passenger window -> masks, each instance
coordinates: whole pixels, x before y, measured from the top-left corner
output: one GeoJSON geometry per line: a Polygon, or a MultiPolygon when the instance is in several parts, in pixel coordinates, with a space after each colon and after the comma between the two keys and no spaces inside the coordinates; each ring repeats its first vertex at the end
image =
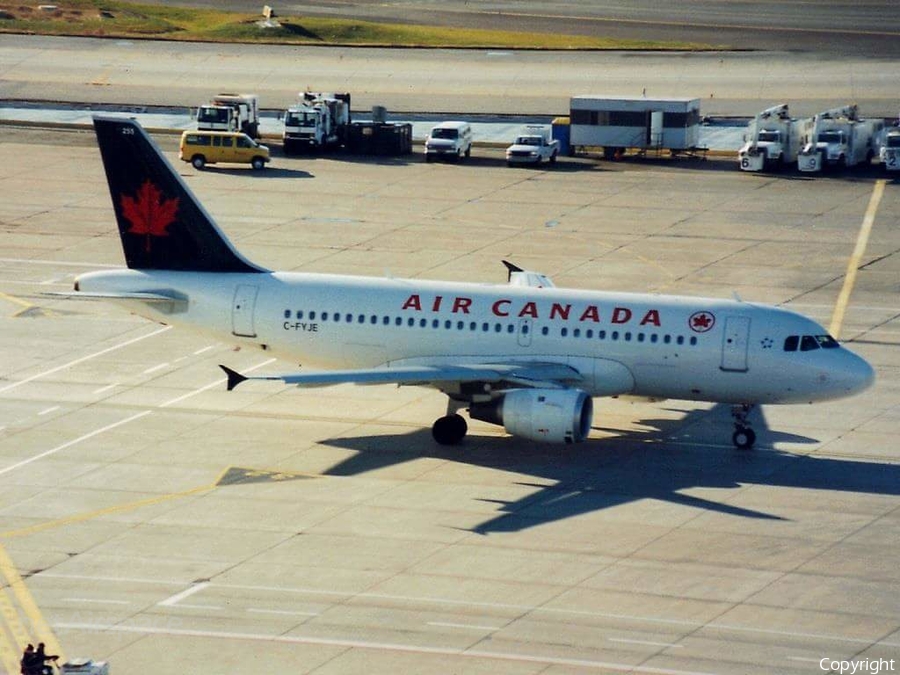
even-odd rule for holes
{"type": "Polygon", "coordinates": [[[697,345],[698,341],[698,338],[694,336],[693,335],[690,339],[690,345],[693,346],[697,345]]]}
{"type": "Polygon", "coordinates": [[[411,317],[408,320],[408,325],[409,327],[413,327],[415,324],[415,319],[411,317]]]}
{"type": "Polygon", "coordinates": [[[236,142],[237,147],[244,148],[250,148],[254,147],[254,143],[248,136],[242,135],[237,138],[237,144],[236,142]]]}
{"type": "Polygon", "coordinates": [[[664,336],[663,341],[665,344],[669,344],[671,341],[671,336],[667,334],[667,335],[664,336]]]}
{"type": "Polygon", "coordinates": [[[231,137],[221,137],[221,143],[222,147],[226,147],[229,148],[233,147],[233,138],[231,137]]]}
{"type": "Polygon", "coordinates": [[[463,330],[465,325],[463,321],[458,321],[457,324],[457,329],[459,330],[463,330]]]}
{"type": "Polygon", "coordinates": [[[496,333],[500,333],[502,330],[502,326],[500,323],[496,323],[494,329],[496,333]]]}
{"type": "Polygon", "coordinates": [[[801,343],[800,347],[801,351],[808,351],[815,350],[819,348],[819,344],[817,339],[813,336],[804,335],[801,339],[801,343]]]}
{"type": "Polygon", "coordinates": [[[561,329],[561,335],[562,337],[566,337],[568,334],[568,329],[564,327],[564,328],[561,329]]]}
{"type": "Polygon", "coordinates": [[[371,315],[370,319],[370,323],[373,325],[377,324],[377,316],[375,315],[371,315]]]}
{"type": "Polygon", "coordinates": [[[784,342],[784,351],[789,352],[793,352],[797,351],[799,343],[799,336],[793,335],[787,337],[784,342]]]}
{"type": "Polygon", "coordinates": [[[328,312],[322,312],[321,316],[321,320],[323,321],[327,321],[328,319],[328,312]]]}
{"type": "Polygon", "coordinates": [[[397,326],[401,326],[403,321],[402,318],[403,317],[396,317],[395,320],[395,325],[397,326]]]}
{"type": "Polygon", "coordinates": [[[619,336],[619,335],[618,331],[613,331],[611,335],[611,339],[614,340],[618,340],[619,336]]]}
{"type": "Polygon", "coordinates": [[[348,323],[352,323],[353,319],[353,315],[348,313],[347,315],[346,313],[345,321],[348,323]]]}
{"type": "Polygon", "coordinates": [[[389,325],[390,321],[390,317],[386,316],[385,315],[382,319],[383,326],[384,325],[389,325]]]}
{"type": "Polygon", "coordinates": [[[488,332],[489,330],[489,323],[486,322],[482,324],[482,331],[484,332],[488,332]]]}
{"type": "Polygon", "coordinates": [[[507,332],[511,334],[514,333],[515,329],[515,327],[513,324],[509,324],[507,327],[507,332]]]}
{"type": "Polygon", "coordinates": [[[315,320],[316,316],[316,312],[315,311],[311,311],[309,314],[309,319],[311,320],[315,320]]]}
{"type": "Polygon", "coordinates": [[[284,313],[284,318],[286,319],[290,319],[291,315],[291,311],[289,310],[285,310],[284,313]]]}
{"type": "Polygon", "coordinates": [[[626,332],[624,335],[625,342],[626,341],[631,341],[632,335],[630,332],[626,332]]]}
{"type": "Polygon", "coordinates": [[[548,335],[549,331],[549,329],[547,326],[543,326],[541,330],[542,335],[548,335]]]}
{"type": "Polygon", "coordinates": [[[362,324],[363,323],[365,322],[365,316],[361,314],[359,315],[358,316],[358,323],[362,324]]]}
{"type": "Polygon", "coordinates": [[[432,327],[433,329],[437,329],[439,326],[439,320],[435,319],[432,322],[432,327]]]}
{"type": "Polygon", "coordinates": [[[650,339],[651,343],[657,343],[658,339],[658,335],[654,333],[655,334],[651,334],[650,339]]]}
{"type": "Polygon", "coordinates": [[[683,345],[684,343],[684,337],[680,335],[679,335],[676,340],[676,343],[679,345],[683,345]]]}
{"type": "Polygon", "coordinates": [[[606,336],[606,332],[605,330],[602,330],[598,331],[598,338],[601,340],[605,340],[606,336]]]}
{"type": "Polygon", "coordinates": [[[573,330],[573,337],[580,337],[580,329],[577,328],[573,330]]]}
{"type": "Polygon", "coordinates": [[[420,318],[419,325],[422,329],[423,328],[427,327],[427,319],[423,319],[425,318],[421,319],[420,318]]]}
{"type": "Polygon", "coordinates": [[[450,329],[452,327],[452,323],[450,320],[446,320],[444,324],[444,328],[446,329],[450,329]]]}
{"type": "Polygon", "coordinates": [[[339,313],[335,312],[333,315],[333,321],[338,322],[340,322],[341,316],[339,313]]]}
{"type": "Polygon", "coordinates": [[[638,335],[637,333],[637,341],[640,342],[644,342],[645,336],[643,333],[639,333],[638,335]]]}
{"type": "Polygon", "coordinates": [[[589,339],[593,337],[593,330],[591,329],[587,329],[585,335],[585,337],[589,339]]]}
{"type": "Polygon", "coordinates": [[[470,326],[469,327],[471,331],[475,331],[477,328],[477,323],[475,322],[470,322],[470,326]]]}

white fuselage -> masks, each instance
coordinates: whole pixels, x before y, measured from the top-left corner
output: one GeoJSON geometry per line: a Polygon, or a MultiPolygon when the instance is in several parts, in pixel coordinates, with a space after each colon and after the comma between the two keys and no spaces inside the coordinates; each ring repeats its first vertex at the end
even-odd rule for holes
{"type": "Polygon", "coordinates": [[[511,286],[295,273],[213,273],[118,270],[89,273],[78,278],[78,289],[93,293],[155,291],[187,300],[170,306],[130,300],[121,301],[139,314],[164,323],[185,326],[222,340],[260,347],[287,361],[320,368],[368,368],[382,366],[525,362],[564,363],[576,369],[585,380],[577,386],[593,396],[624,395],[737,403],[802,403],[848,396],[871,384],[873,370],[864,360],[842,347],[784,350],[788,336],[825,336],[826,331],[814,321],[787,310],[731,300],[511,286]]]}

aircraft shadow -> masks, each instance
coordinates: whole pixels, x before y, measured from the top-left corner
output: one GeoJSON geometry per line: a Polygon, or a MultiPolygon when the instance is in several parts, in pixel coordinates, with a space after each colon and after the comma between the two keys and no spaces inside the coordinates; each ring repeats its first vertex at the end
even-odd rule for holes
{"type": "Polygon", "coordinates": [[[738,517],[760,520],[785,520],[777,513],[750,509],[695,495],[698,489],[737,489],[749,484],[791,488],[816,489],[879,495],[900,495],[900,464],[809,456],[770,449],[773,442],[816,443],[815,439],[767,430],[763,416],[755,411],[754,425],[761,447],[759,451],[739,451],[726,444],[731,434],[729,406],[719,405],[711,409],[690,411],[682,418],[641,420],[642,430],[621,432],[616,437],[589,441],[576,446],[550,446],[508,437],[469,437],[457,447],[437,446],[428,429],[395,436],[340,438],[323,441],[326,445],[354,450],[356,454],[326,471],[325,475],[352,476],[426,457],[441,459],[527,476],[516,484],[536,488],[530,495],[515,501],[495,500],[488,485],[482,501],[499,504],[498,514],[470,530],[479,534],[515,532],[645,499],[653,499],[738,517]]]}

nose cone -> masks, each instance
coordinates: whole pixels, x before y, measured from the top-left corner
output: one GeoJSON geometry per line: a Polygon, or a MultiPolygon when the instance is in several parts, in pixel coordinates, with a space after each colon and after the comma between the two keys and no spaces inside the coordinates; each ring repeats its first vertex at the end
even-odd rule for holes
{"type": "Polygon", "coordinates": [[[872,366],[863,358],[846,350],[843,355],[845,359],[844,367],[841,370],[840,376],[837,379],[844,390],[846,396],[857,394],[871,387],[875,380],[875,372],[872,366]]]}

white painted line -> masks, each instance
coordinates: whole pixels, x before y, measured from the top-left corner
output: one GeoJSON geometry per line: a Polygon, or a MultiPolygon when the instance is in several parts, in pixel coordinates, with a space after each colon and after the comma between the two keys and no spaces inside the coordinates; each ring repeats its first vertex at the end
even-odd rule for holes
{"type": "Polygon", "coordinates": [[[92,359],[131,345],[135,343],[154,336],[171,329],[171,326],[166,326],[149,333],[129,340],[83,357],[74,360],[70,362],[10,384],[0,388],[0,393],[4,393],[22,385],[66,369],[92,359]]]}
{"type": "Polygon", "coordinates": [[[294,616],[319,616],[319,613],[315,612],[294,611],[284,610],[277,610],[263,609],[249,608],[245,610],[249,613],[294,616]]]}
{"type": "Polygon", "coordinates": [[[83,441],[129,423],[145,416],[149,415],[152,411],[147,410],[133,415],[129,417],[83,435],[77,438],[62,444],[44,452],[0,470],[0,476],[10,472],[73,446],[83,441]]]}
{"type": "Polygon", "coordinates": [[[127,605],[131,602],[122,600],[103,599],[81,598],[63,598],[63,602],[68,602],[82,604],[82,603],[103,604],[127,605]]]}
{"type": "MultiPolygon", "coordinates": [[[[531,605],[507,603],[496,603],[450,599],[435,597],[316,589],[281,586],[215,583],[215,588],[312,595],[348,598],[368,598],[463,607],[479,607],[519,612],[550,613],[562,615],[594,617],[668,625],[686,626],[701,629],[709,628],[751,634],[758,633],[853,644],[874,645],[900,648],[900,642],[890,642],[874,637],[870,639],[769,629],[718,623],[703,623],[697,621],[615,613],[542,607],[531,605]]],[[[135,578],[124,578],[95,575],[73,575],[41,571],[40,576],[64,579],[76,579],[103,582],[118,582],[179,585],[183,582],[135,578]]]]}
{"type": "Polygon", "coordinates": [[[200,582],[202,583],[195,584],[184,590],[178,593],[173,595],[157,604],[161,606],[174,606],[180,601],[196,593],[201,591],[210,585],[210,582],[200,582]]]}
{"type": "Polygon", "coordinates": [[[811,658],[805,657],[801,657],[789,656],[788,659],[789,660],[800,662],[817,663],[821,663],[822,659],[811,658]]]}
{"type": "Polygon", "coordinates": [[[118,386],[118,383],[113,383],[95,390],[92,393],[93,395],[97,395],[101,394],[118,386]]]}
{"type": "Polygon", "coordinates": [[[220,606],[207,605],[203,605],[183,603],[175,605],[177,608],[182,609],[210,611],[222,611],[224,608],[220,606]]]}
{"type": "Polygon", "coordinates": [[[510,653],[394,643],[374,642],[350,639],[335,639],[307,636],[262,634],[220,631],[212,631],[106,624],[74,623],[54,623],[53,628],[89,631],[117,632],[146,635],[159,635],[216,638],[232,641],[238,640],[298,644],[306,644],[409,653],[440,655],[467,658],[476,658],[500,661],[551,665],[653,675],[712,675],[705,672],[643,666],[586,659],[567,658],[549,655],[510,653]]]}
{"type": "Polygon", "coordinates": [[[120,265],[85,262],[46,260],[7,258],[0,258],[0,262],[15,263],[21,263],[33,265],[62,266],[100,268],[125,269],[120,265]]]}
{"type": "MultiPolygon", "coordinates": [[[[181,402],[189,398],[213,388],[221,385],[226,382],[226,378],[220,378],[210,383],[188,393],[169,400],[158,405],[159,408],[165,408],[181,402]]],[[[252,372],[260,368],[270,364],[277,360],[273,358],[246,369],[244,372],[252,372]]]]}
{"type": "Polygon", "coordinates": [[[199,349],[192,353],[196,356],[211,350],[215,349],[217,345],[209,345],[209,346],[199,349]]]}
{"type": "Polygon", "coordinates": [[[55,406],[48,408],[37,413],[37,416],[44,416],[56,411],[60,409],[61,406],[55,406]]]}
{"type": "Polygon", "coordinates": [[[146,375],[164,369],[170,365],[167,361],[156,366],[146,369],[142,374],[146,375]]]}
{"type": "Polygon", "coordinates": [[[633,644],[645,645],[662,647],[673,648],[683,648],[683,645],[670,643],[659,642],[639,640],[620,638],[607,638],[611,642],[633,644]]]}
{"type": "Polygon", "coordinates": [[[465,624],[446,622],[428,622],[427,625],[441,627],[460,628],[465,629],[482,630],[495,631],[502,630],[502,626],[479,625],[475,624],[465,624]]]}

